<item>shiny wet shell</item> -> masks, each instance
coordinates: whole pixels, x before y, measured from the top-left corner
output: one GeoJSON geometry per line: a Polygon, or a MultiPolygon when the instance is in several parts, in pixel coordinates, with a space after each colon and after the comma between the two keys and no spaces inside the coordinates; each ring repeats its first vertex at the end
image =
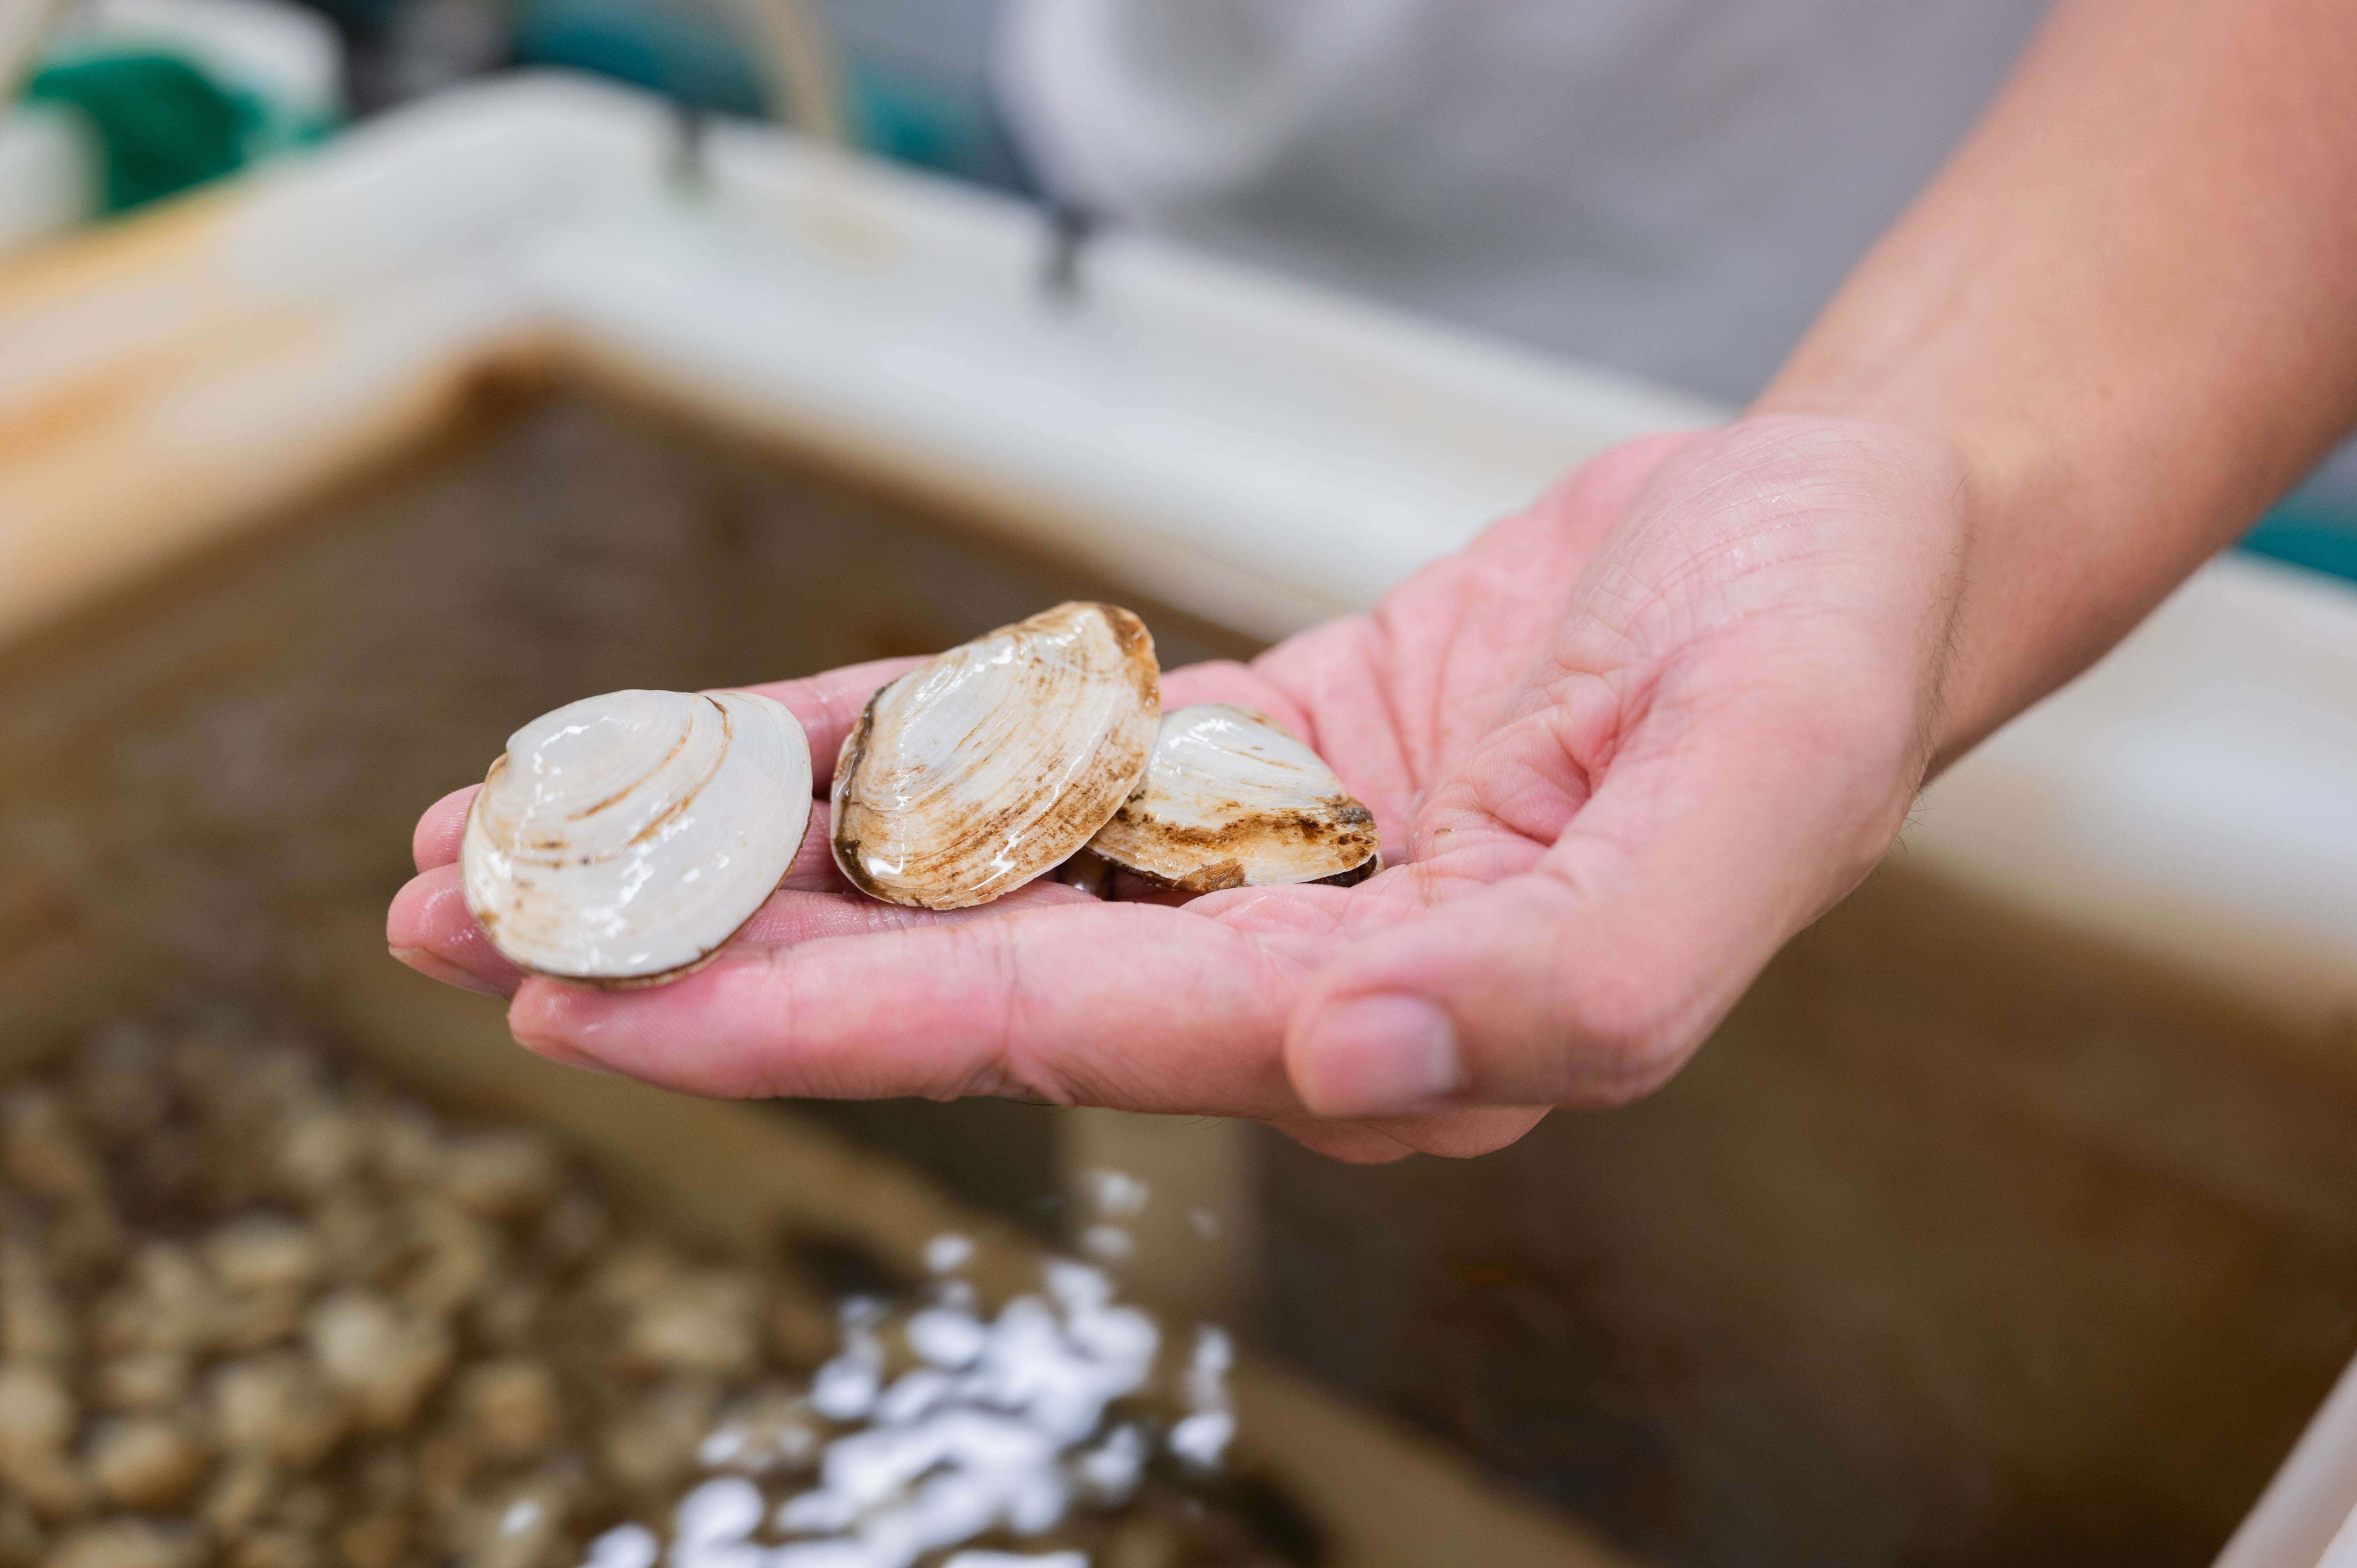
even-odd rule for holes
{"type": "Polygon", "coordinates": [[[1078,851],[1117,811],[1145,771],[1159,715],[1158,673],[1150,636],[1135,616],[1113,605],[1070,602],[946,651],[876,693],[842,747],[832,790],[834,855],[846,878],[874,897],[903,905],[950,910],[986,902],[1030,881],[1078,851]]]}
{"type": "Polygon", "coordinates": [[[1372,814],[1308,746],[1262,712],[1237,704],[1206,703],[1181,708],[1164,715],[1146,774],[1137,789],[1087,847],[1114,865],[1160,885],[1193,892],[1312,882],[1354,884],[1379,870],[1378,834],[1372,814]]]}
{"type": "Polygon", "coordinates": [[[545,974],[611,984],[648,983],[683,974],[713,954],[759,907],[791,867],[813,807],[807,741],[793,714],[771,699],[738,691],[705,694],[635,690],[585,698],[517,729],[469,809],[460,851],[466,900],[497,949],[518,965],[545,974]]]}

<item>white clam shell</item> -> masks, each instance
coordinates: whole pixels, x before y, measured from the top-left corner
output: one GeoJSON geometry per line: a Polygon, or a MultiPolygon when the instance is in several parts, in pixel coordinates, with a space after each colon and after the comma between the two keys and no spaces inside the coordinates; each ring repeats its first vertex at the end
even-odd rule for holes
{"type": "Polygon", "coordinates": [[[947,651],[877,692],[842,748],[834,779],[832,843],[836,862],[851,883],[880,900],[949,910],[986,902],[1030,881],[1078,851],[1120,806],[1145,770],[1159,714],[1158,674],[1150,636],[1137,618],[1116,606],[1070,602],[947,651]]]}
{"type": "Polygon", "coordinates": [[[683,972],[713,954],[760,906],[791,867],[813,809],[809,747],[798,719],[776,701],[740,691],[702,694],[634,689],[586,699],[544,714],[514,732],[470,807],[460,848],[465,899],[498,950],[517,964],[547,975],[611,983],[646,983],[683,972]]]}
{"type": "Polygon", "coordinates": [[[1110,822],[1090,842],[1089,849],[1114,865],[1157,883],[1193,892],[1312,882],[1354,883],[1379,870],[1378,832],[1371,813],[1308,746],[1263,713],[1242,705],[1206,703],[1165,714],[1144,781],[1110,822]]]}

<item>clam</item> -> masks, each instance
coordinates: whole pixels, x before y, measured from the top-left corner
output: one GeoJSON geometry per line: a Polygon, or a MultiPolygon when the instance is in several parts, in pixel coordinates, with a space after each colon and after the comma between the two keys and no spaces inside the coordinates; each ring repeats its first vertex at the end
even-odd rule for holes
{"type": "Polygon", "coordinates": [[[1165,714],[1143,782],[1086,847],[1099,857],[1154,883],[1191,892],[1312,882],[1349,885],[1372,875],[1381,866],[1374,820],[1312,749],[1262,712],[1237,704],[1206,703],[1185,707],[1165,714]]]}
{"type": "Polygon", "coordinates": [[[1078,851],[1119,809],[1146,769],[1159,711],[1158,673],[1150,636],[1135,616],[1114,606],[1075,602],[1060,606],[946,651],[877,692],[842,746],[834,779],[832,843],[835,861],[851,883],[877,898],[902,905],[950,910],[986,902],[1030,881],[1078,851]]]}
{"type": "Polygon", "coordinates": [[[813,811],[811,762],[801,723],[774,700],[738,691],[702,694],[634,689],[586,699],[548,713],[514,732],[468,811],[460,854],[465,900],[500,951],[523,968],[563,978],[624,985],[673,978],[705,961],[759,908],[791,866],[813,811]]]}

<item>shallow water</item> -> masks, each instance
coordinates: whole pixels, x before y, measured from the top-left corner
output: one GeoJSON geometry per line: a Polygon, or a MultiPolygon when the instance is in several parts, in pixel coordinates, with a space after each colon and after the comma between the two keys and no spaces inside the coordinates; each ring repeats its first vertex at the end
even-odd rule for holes
{"type": "MultiPolygon", "coordinates": [[[[1364,1170],[1327,1165],[1273,1137],[1249,1146],[1260,1210],[1252,1286],[1261,1343],[1665,1565],[2202,1564],[2213,1554],[2357,1343],[2357,1089],[2332,1049],[1902,870],[1887,872],[1792,948],[1690,1070],[1654,1101],[1618,1113],[1559,1115],[1502,1156],[1364,1170]]],[[[1250,645],[992,542],[881,491],[702,434],[625,403],[564,390],[520,395],[423,453],[0,656],[0,1057],[176,990],[242,988],[302,1005],[381,918],[421,807],[479,773],[519,721],[591,691],[739,683],[944,645],[1069,596],[1118,597],[1145,614],[1168,665],[1250,645]]],[[[828,1119],[947,1179],[970,1199],[1051,1226],[1065,1118],[1029,1106],[828,1107],[828,1119]]]]}

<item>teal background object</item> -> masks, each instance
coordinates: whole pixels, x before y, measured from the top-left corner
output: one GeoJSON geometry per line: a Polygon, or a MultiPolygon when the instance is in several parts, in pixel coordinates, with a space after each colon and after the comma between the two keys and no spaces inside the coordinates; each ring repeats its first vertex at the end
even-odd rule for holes
{"type": "Polygon", "coordinates": [[[250,141],[264,117],[250,96],[223,88],[187,61],[163,53],[97,58],[51,66],[37,73],[26,91],[28,99],[70,105],[91,124],[103,152],[105,211],[123,212],[235,171],[248,160],[250,141]]]}
{"type": "MultiPolygon", "coordinates": [[[[843,70],[847,134],[863,150],[1005,189],[1026,189],[1020,163],[987,98],[980,42],[960,36],[949,50],[964,68],[954,70],[917,46],[953,19],[924,7],[858,0],[827,8],[843,70]]],[[[576,69],[646,88],[689,108],[712,113],[786,119],[785,106],[770,103],[770,91],[742,28],[701,5],[664,5],[658,0],[528,0],[516,17],[512,53],[517,63],[576,69]]],[[[963,18],[948,32],[976,32],[983,13],[965,17],[974,0],[948,8],[963,18]]]]}
{"type": "Polygon", "coordinates": [[[128,211],[235,172],[264,156],[317,140],[333,127],[328,121],[295,113],[254,93],[222,83],[197,65],[172,52],[145,48],[112,52],[103,49],[53,58],[27,83],[24,98],[70,108],[89,125],[102,156],[103,188],[95,205],[109,214],[128,211]]]}
{"type": "Polygon", "coordinates": [[[2337,495],[2313,483],[2298,489],[2269,511],[2242,542],[2241,548],[2255,553],[2357,581],[2357,496],[2337,495]]]}
{"type": "Polygon", "coordinates": [[[767,90],[740,36],[692,9],[668,10],[636,0],[537,0],[525,7],[517,21],[513,52],[519,63],[571,68],[643,87],[694,109],[758,117],[767,110],[767,90]]]}

